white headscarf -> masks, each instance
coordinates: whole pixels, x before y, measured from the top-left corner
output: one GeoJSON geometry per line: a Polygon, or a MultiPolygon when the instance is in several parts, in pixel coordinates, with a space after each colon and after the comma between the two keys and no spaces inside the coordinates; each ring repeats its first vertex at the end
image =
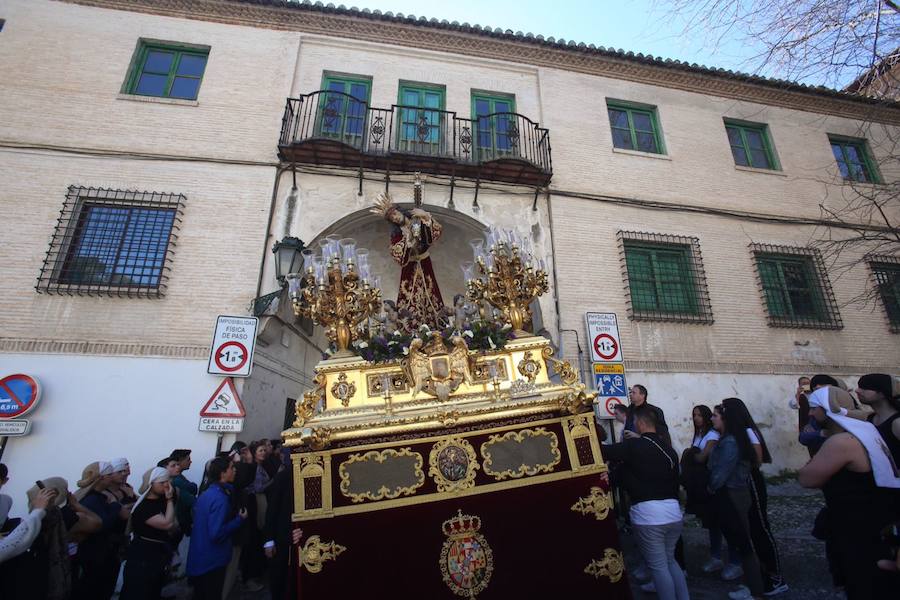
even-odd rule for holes
{"type": "Polygon", "coordinates": [[[832,386],[824,386],[807,395],[810,408],[817,407],[824,409],[828,417],[849,433],[856,437],[864,447],[870,460],[876,485],[880,487],[900,488],[900,472],[893,460],[891,453],[877,429],[870,422],[857,419],[847,416],[847,402],[852,406],[852,400],[847,392],[832,386]]]}
{"type": "Polygon", "coordinates": [[[145,474],[145,480],[147,484],[146,488],[139,496],[132,508],[132,515],[135,510],[145,498],[152,488],[152,483],[170,481],[170,475],[168,470],[162,467],[155,467],[149,471],[149,474],[145,474]]]}
{"type": "Polygon", "coordinates": [[[104,461],[99,461],[98,466],[98,474],[101,476],[112,475],[115,471],[113,467],[112,463],[104,461]]]}
{"type": "Polygon", "coordinates": [[[116,458],[111,461],[111,465],[114,473],[115,472],[126,470],[129,466],[129,462],[127,458],[116,458]]]}

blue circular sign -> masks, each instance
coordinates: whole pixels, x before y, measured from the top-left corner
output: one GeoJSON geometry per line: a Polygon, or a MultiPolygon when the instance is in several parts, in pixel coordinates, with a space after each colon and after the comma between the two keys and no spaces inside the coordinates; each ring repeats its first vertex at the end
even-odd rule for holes
{"type": "Polygon", "coordinates": [[[23,416],[35,408],[40,398],[40,387],[38,381],[33,377],[22,374],[14,374],[0,379],[0,419],[9,419],[23,416]]]}

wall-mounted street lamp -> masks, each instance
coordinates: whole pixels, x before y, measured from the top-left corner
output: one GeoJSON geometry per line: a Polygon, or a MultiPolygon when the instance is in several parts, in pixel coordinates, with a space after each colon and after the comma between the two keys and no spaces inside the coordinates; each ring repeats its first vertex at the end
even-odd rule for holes
{"type": "Polygon", "coordinates": [[[302,252],[306,246],[303,241],[295,237],[288,236],[273,245],[272,250],[275,260],[276,278],[281,286],[275,291],[256,298],[252,302],[252,314],[258,317],[265,313],[275,298],[279,297],[286,284],[286,274],[298,272],[301,268],[303,263],[302,252]]]}
{"type": "Polygon", "coordinates": [[[275,257],[276,277],[282,287],[285,285],[285,278],[287,274],[299,272],[303,264],[303,257],[301,253],[305,247],[304,242],[296,237],[287,236],[273,245],[272,250],[275,257]]]}

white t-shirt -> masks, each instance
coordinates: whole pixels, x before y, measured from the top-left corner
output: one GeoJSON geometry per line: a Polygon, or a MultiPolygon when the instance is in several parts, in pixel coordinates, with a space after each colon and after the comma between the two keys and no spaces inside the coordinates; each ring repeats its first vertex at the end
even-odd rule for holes
{"type": "Polygon", "coordinates": [[[716,441],[720,439],[720,434],[714,429],[710,429],[705,435],[701,436],[695,436],[693,441],[692,446],[697,448],[703,451],[708,443],[712,441],[716,441]]]}
{"type": "Polygon", "coordinates": [[[633,505],[630,510],[630,516],[633,525],[663,525],[682,521],[683,515],[679,503],[677,499],[666,499],[662,500],[650,500],[638,503],[633,505]]]}
{"type": "Polygon", "coordinates": [[[748,437],[751,444],[761,445],[759,438],[756,434],[752,428],[747,428],[746,431],[748,437]]]}

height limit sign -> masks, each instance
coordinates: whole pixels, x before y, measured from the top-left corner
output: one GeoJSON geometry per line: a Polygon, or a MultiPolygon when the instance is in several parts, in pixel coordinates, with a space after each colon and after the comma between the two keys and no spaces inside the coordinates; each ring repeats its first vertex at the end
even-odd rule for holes
{"type": "Polygon", "coordinates": [[[211,374],[225,375],[233,377],[249,377],[251,372],[258,320],[254,317],[218,316],[209,358],[207,372],[211,374]]]}
{"type": "Polygon", "coordinates": [[[622,363],[623,359],[617,321],[615,313],[599,313],[587,312],[586,320],[590,343],[592,362],[597,363],[622,363]]]}

